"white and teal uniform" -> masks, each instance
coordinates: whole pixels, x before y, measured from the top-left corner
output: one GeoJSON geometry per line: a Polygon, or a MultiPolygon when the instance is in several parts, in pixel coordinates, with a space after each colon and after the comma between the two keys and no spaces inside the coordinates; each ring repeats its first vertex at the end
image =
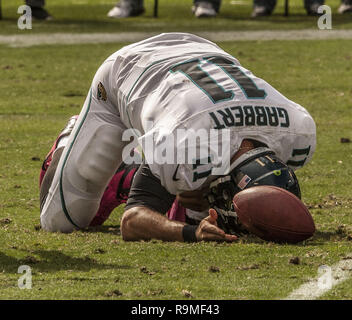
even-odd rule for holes
{"type": "MultiPolygon", "coordinates": [[[[184,140],[191,139],[194,132],[227,131],[230,137],[226,148],[231,158],[237,151],[243,139],[259,140],[273,150],[279,158],[294,168],[302,166],[310,160],[315,149],[315,124],[307,110],[285,97],[266,82],[240,65],[239,61],[210,41],[191,34],[181,33],[165,33],[125,47],[110,56],[97,71],[83,109],[61,159],[41,215],[43,227],[48,230],[69,232],[75,228],[87,226],[94,216],[104,189],[122,160],[123,148],[129,143],[121,139],[126,129],[133,129],[138,136],[152,174],[159,179],[162,186],[172,195],[187,190],[194,190],[204,187],[214,178],[211,169],[215,165],[212,157],[203,163],[197,156],[192,158],[192,163],[180,160],[184,152],[189,152],[190,148],[202,148],[199,143],[185,145],[184,140]],[[154,151],[165,144],[165,137],[174,137],[172,141],[175,152],[174,162],[165,164],[161,162],[163,155],[154,151]],[[180,129],[185,135],[179,135],[180,129]]],[[[212,144],[210,154],[214,151],[212,144]]]]}

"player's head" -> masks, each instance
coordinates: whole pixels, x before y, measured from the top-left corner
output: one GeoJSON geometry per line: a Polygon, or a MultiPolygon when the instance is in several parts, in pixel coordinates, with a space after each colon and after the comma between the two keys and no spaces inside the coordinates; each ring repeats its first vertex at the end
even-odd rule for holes
{"type": "Polygon", "coordinates": [[[211,183],[208,198],[210,205],[214,204],[222,209],[230,210],[232,203],[233,196],[237,193],[248,188],[260,185],[269,185],[279,187],[287,190],[294,194],[299,198],[301,197],[300,189],[298,181],[293,170],[279,159],[272,150],[264,147],[260,147],[251,150],[243,154],[231,164],[230,173],[217,179],[211,183]]]}

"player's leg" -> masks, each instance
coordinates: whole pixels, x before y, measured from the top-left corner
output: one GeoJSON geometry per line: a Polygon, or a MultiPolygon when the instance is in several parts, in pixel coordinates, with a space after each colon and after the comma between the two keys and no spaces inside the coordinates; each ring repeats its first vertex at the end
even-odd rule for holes
{"type": "Polygon", "coordinates": [[[338,12],[341,14],[348,13],[352,13],[352,0],[342,0],[341,3],[340,7],[338,8],[338,12]]]}
{"type": "Polygon", "coordinates": [[[319,13],[319,7],[324,4],[325,1],[323,0],[304,0],[304,6],[306,10],[308,15],[321,15],[321,13],[319,13]]]}
{"type": "MultiPolygon", "coordinates": [[[[102,225],[107,220],[114,209],[127,201],[129,191],[135,174],[139,165],[135,164],[126,164],[122,163],[106,188],[102,197],[99,208],[95,216],[88,226],[95,226],[102,225]]],[[[40,188],[40,208],[42,209],[54,177],[55,172],[62,154],[64,146],[59,146],[50,158],[45,160],[44,165],[47,163],[47,169],[41,171],[40,188]]]]}
{"type": "Polygon", "coordinates": [[[52,183],[57,167],[63,151],[65,147],[61,147],[55,150],[55,151],[50,158],[50,163],[46,170],[45,171],[41,170],[40,185],[40,209],[41,211],[43,207],[46,199],[48,195],[50,187],[52,183]]]}
{"type": "MultiPolygon", "coordinates": [[[[89,226],[93,226],[102,225],[109,217],[113,210],[121,204],[126,203],[131,184],[133,180],[135,173],[139,166],[138,164],[126,164],[122,162],[104,192],[98,211],[89,226]]],[[[71,117],[66,126],[61,132],[55,141],[50,151],[44,161],[41,169],[39,181],[40,189],[40,208],[42,209],[43,206],[53,180],[55,172],[62,154],[63,150],[66,145],[79,115],[71,117]]]]}
{"type": "Polygon", "coordinates": [[[145,12],[144,5],[144,1],[142,0],[121,0],[108,12],[107,16],[111,18],[124,18],[132,16],[138,16],[144,13],[145,12]]]}
{"type": "Polygon", "coordinates": [[[52,18],[52,16],[44,9],[45,3],[45,1],[43,0],[27,0],[25,1],[26,5],[30,6],[32,11],[32,17],[39,20],[51,20],[52,18]]]}
{"type": "Polygon", "coordinates": [[[112,62],[106,62],[98,71],[93,81],[91,89],[75,126],[63,151],[57,166],[53,180],[41,212],[41,222],[43,229],[50,231],[70,232],[76,229],[87,227],[98,211],[101,199],[106,187],[122,161],[122,151],[125,144],[122,140],[122,132],[126,129],[109,97],[109,78],[112,62]]]}
{"type": "Polygon", "coordinates": [[[219,11],[221,0],[194,0],[193,3],[192,11],[195,16],[195,17],[199,18],[206,17],[215,17],[219,11]]]}
{"type": "MultiPolygon", "coordinates": [[[[78,117],[78,115],[73,115],[69,120],[64,129],[61,131],[43,162],[39,178],[39,186],[42,187],[42,183],[48,169],[52,162],[54,153],[56,152],[59,147],[64,147],[67,143],[67,141],[73,129],[78,117]]],[[[49,184],[49,188],[52,181],[52,177],[49,184]]],[[[57,163],[55,167],[56,168],[58,163],[57,163]]]]}
{"type": "Polygon", "coordinates": [[[253,3],[253,10],[251,16],[254,17],[267,16],[271,15],[276,5],[276,0],[254,0],[253,3]]]}
{"type": "Polygon", "coordinates": [[[109,183],[105,191],[101,200],[99,209],[93,220],[91,221],[90,226],[94,226],[101,225],[108,219],[113,210],[121,204],[126,203],[128,198],[129,191],[135,174],[139,166],[140,165],[134,164],[126,164],[122,163],[113,177],[109,183]]]}

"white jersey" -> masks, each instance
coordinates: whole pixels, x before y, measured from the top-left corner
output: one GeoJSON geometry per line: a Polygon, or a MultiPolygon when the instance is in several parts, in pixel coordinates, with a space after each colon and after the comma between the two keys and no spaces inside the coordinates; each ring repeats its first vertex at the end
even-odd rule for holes
{"type": "MultiPolygon", "coordinates": [[[[109,98],[116,107],[122,121],[128,128],[132,128],[139,132],[139,140],[152,173],[160,179],[162,185],[172,194],[187,190],[195,190],[205,187],[214,177],[214,159],[212,155],[206,160],[195,157],[187,164],[177,152],[181,150],[187,152],[192,145],[183,143],[186,138],[192,138],[193,132],[213,132],[225,130],[230,134],[227,148],[230,158],[237,152],[243,139],[252,139],[263,143],[273,150],[280,159],[296,170],[308,162],[314,153],[316,142],[316,130],[314,121],[306,109],[285,97],[265,81],[257,77],[240,65],[239,61],[211,42],[195,35],[183,33],[168,33],[159,35],[123,48],[111,56],[106,61],[114,61],[109,80],[109,98]],[[177,154],[171,164],[160,161],[163,155],[149,148],[165,145],[165,137],[172,137],[167,143],[173,143],[177,154]],[[181,130],[186,135],[178,135],[181,130]]],[[[222,156],[217,156],[217,164],[219,160],[222,156]]]]}

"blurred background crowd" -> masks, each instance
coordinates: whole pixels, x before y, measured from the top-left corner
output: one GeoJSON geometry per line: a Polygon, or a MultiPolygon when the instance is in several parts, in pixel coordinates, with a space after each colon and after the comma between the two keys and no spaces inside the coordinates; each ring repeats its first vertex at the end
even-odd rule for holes
{"type": "MultiPolygon", "coordinates": [[[[143,0],[120,0],[106,15],[111,18],[124,18],[142,15],[145,11],[143,0]]],[[[221,4],[221,0],[193,0],[192,11],[195,17],[200,18],[216,17],[220,9],[221,4]]],[[[275,8],[277,0],[253,0],[253,10],[251,15],[253,18],[263,16],[267,16],[271,15],[275,8]]],[[[53,18],[45,8],[45,0],[26,0],[26,4],[30,6],[32,10],[32,16],[39,20],[49,20],[53,18]]],[[[308,15],[319,15],[318,8],[324,4],[325,0],[303,0],[303,4],[308,15]]],[[[352,0],[342,0],[341,4],[338,11],[341,14],[352,12],[352,0]]]]}

